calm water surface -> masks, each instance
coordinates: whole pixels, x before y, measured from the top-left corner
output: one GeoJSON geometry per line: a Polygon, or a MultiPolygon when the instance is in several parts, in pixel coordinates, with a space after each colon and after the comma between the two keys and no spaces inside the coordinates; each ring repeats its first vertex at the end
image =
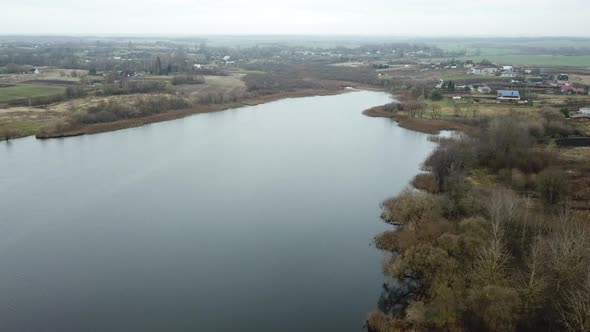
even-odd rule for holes
{"type": "Polygon", "coordinates": [[[388,119],[367,118],[360,113],[364,109],[389,102],[388,95],[378,92],[356,92],[342,95],[291,99],[108,133],[40,142],[32,137],[0,144],[0,331],[360,331],[367,312],[375,308],[380,293],[382,254],[370,245],[374,236],[388,227],[379,221],[379,202],[403,189],[419,168],[420,164],[434,146],[425,135],[402,129],[388,119]]]}

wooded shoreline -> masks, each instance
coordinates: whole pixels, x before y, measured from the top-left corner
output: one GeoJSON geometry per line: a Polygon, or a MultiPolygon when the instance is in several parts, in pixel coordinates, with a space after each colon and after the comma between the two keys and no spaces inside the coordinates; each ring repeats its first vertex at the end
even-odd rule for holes
{"type": "Polygon", "coordinates": [[[397,228],[375,236],[375,246],[381,250],[393,253],[392,259],[384,264],[385,280],[396,280],[390,286],[386,281],[379,303],[379,308],[368,315],[367,325],[370,332],[443,330],[458,331],[495,331],[584,330],[590,316],[590,275],[588,271],[590,243],[590,195],[587,179],[590,148],[556,148],[550,143],[557,137],[567,136],[575,131],[560,112],[551,108],[542,109],[534,118],[515,113],[465,121],[461,118],[454,121],[414,118],[403,112],[388,111],[381,106],[364,111],[364,115],[396,119],[401,127],[433,134],[443,130],[459,130],[470,134],[464,137],[441,140],[437,148],[424,162],[423,170],[429,172],[416,175],[409,188],[396,196],[384,201],[382,219],[397,228]]]}

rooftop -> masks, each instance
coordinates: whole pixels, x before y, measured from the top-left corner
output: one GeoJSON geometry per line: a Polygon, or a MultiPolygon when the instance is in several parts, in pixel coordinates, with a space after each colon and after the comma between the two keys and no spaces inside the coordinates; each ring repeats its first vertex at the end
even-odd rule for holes
{"type": "Polygon", "coordinates": [[[499,97],[520,97],[520,94],[518,90],[498,90],[497,92],[499,97]]]}

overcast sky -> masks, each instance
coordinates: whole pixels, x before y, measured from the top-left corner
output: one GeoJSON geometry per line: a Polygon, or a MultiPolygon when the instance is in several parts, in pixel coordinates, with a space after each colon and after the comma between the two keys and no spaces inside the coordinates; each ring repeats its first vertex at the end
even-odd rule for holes
{"type": "Polygon", "coordinates": [[[354,0],[299,0],[295,1],[277,0],[95,0],[5,0],[1,7],[0,34],[172,34],[177,35],[248,34],[386,35],[417,36],[580,36],[590,37],[590,0],[354,0]]]}

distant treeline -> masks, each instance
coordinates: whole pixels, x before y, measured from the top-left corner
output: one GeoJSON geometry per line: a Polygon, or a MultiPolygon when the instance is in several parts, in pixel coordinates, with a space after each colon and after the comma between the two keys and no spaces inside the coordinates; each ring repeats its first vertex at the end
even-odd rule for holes
{"type": "Polygon", "coordinates": [[[327,80],[348,82],[375,85],[380,83],[375,70],[371,68],[358,68],[333,66],[328,63],[318,63],[302,65],[293,65],[270,63],[264,64],[256,64],[245,67],[251,70],[259,71],[265,73],[251,73],[244,76],[243,80],[246,84],[248,91],[256,91],[262,93],[272,93],[286,91],[292,91],[296,89],[313,89],[322,87],[321,80],[327,80]]]}
{"type": "Polygon", "coordinates": [[[97,94],[107,96],[112,95],[130,94],[145,93],[167,93],[172,92],[165,81],[150,80],[142,81],[122,80],[118,82],[110,84],[104,84],[102,88],[97,94]]]}
{"type": "Polygon", "coordinates": [[[590,55],[590,47],[559,47],[555,48],[541,47],[522,47],[520,48],[525,54],[542,55],[552,55],[575,56],[579,56],[590,55]]]}

